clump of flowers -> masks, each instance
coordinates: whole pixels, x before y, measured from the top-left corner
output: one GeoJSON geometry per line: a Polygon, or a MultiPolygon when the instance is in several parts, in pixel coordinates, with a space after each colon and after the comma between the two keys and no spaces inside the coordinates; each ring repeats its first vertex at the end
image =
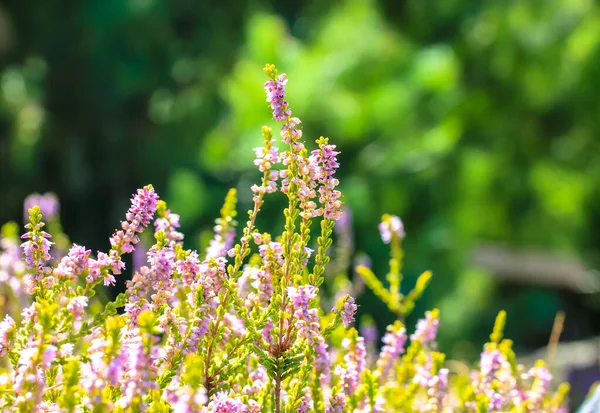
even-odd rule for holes
{"type": "MultiPolygon", "coordinates": [[[[4,307],[7,313],[0,323],[0,410],[10,412],[199,412],[203,413],[314,412],[562,412],[567,387],[552,391],[549,370],[541,361],[528,370],[516,364],[510,341],[502,338],[505,315],[501,313],[478,366],[466,377],[450,372],[435,342],[441,316],[437,310],[428,311],[410,335],[404,322],[432,277],[428,271],[419,276],[415,288],[404,295],[401,291],[404,229],[398,216],[385,215],[380,226],[383,241],[392,247],[386,286],[367,266],[359,266],[356,271],[398,319],[384,331],[381,351],[373,345],[377,333],[371,328],[364,338],[352,327],[358,307],[356,298],[346,293],[324,298],[321,288],[325,281],[334,224],[344,216],[336,172],[339,166],[336,147],[321,136],[310,152],[286,96],[287,76],[267,64],[265,90],[274,121],[279,122],[280,146],[269,127],[262,128],[264,146],[256,149],[256,165],[263,177],[251,188],[253,203],[243,228],[238,229],[235,190],[228,192],[209,247],[204,253],[186,248],[177,213],[173,213],[150,185],[138,190],[131,199],[131,207],[109,240],[108,250],[96,252],[74,243],[63,254],[53,255],[51,235],[44,230],[44,211],[55,212],[56,208],[31,204],[20,253],[14,225],[2,228],[0,275],[14,305],[4,307]],[[137,258],[126,292],[105,303],[95,295],[99,285],[112,286],[125,270],[124,256],[138,250],[143,231],[154,231],[154,244],[146,246],[145,260],[137,258]],[[281,233],[262,233],[255,222],[268,194],[282,192],[287,200],[281,233]]],[[[347,219],[343,228],[344,245],[352,245],[347,219]]]]}

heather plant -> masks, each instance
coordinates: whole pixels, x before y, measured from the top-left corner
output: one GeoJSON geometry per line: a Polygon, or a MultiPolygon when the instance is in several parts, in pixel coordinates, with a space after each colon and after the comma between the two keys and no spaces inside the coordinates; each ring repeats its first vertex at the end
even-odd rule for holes
{"type": "MultiPolygon", "coordinates": [[[[279,141],[270,127],[262,127],[263,147],[257,148],[255,164],[263,176],[252,188],[253,206],[244,225],[238,230],[235,190],[228,193],[215,226],[213,240],[204,253],[185,248],[178,217],[149,185],[137,191],[119,228],[110,237],[110,249],[94,253],[77,243],[55,255],[52,234],[46,231],[47,204],[28,205],[28,221],[20,246],[16,226],[9,224],[2,228],[1,272],[4,316],[0,325],[1,407],[6,412],[327,412],[562,412],[567,389],[563,384],[553,393],[550,372],[542,361],[528,369],[517,364],[511,341],[502,337],[506,314],[501,312],[479,362],[468,375],[451,372],[435,342],[441,316],[436,308],[426,313],[410,336],[404,322],[431,279],[431,272],[422,273],[411,292],[401,294],[404,227],[397,216],[385,215],[380,225],[382,241],[390,245],[390,268],[385,285],[365,264],[356,271],[398,319],[385,330],[380,351],[375,344],[373,330],[363,336],[351,326],[358,307],[353,296],[337,292],[325,297],[320,290],[326,278],[336,220],[343,223],[337,237],[344,247],[351,242],[335,175],[338,166],[336,146],[322,136],[311,151],[305,146],[300,119],[294,117],[286,96],[286,76],[267,64],[265,90],[274,121],[280,122],[279,141]],[[126,291],[107,303],[96,295],[100,285],[112,287],[125,268],[124,257],[140,248],[140,235],[150,227],[155,240],[126,284],[126,291]],[[267,197],[279,191],[287,198],[282,233],[262,233],[255,222],[267,197]]],[[[348,260],[341,247],[337,265],[344,267],[348,260]]]]}

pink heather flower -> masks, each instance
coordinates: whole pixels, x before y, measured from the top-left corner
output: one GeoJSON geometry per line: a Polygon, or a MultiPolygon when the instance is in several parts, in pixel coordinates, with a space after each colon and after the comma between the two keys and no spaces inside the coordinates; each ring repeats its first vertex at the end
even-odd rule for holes
{"type": "Polygon", "coordinates": [[[0,324],[0,357],[4,356],[11,349],[13,340],[11,338],[15,330],[15,321],[7,314],[4,319],[0,324]]]}
{"type": "Polygon", "coordinates": [[[272,345],[274,341],[271,332],[274,328],[274,324],[271,320],[267,320],[265,326],[261,331],[261,336],[265,341],[267,344],[272,345]]]}
{"type": "Polygon", "coordinates": [[[304,148],[304,144],[298,140],[302,137],[302,130],[296,127],[302,122],[299,118],[295,117],[291,118],[291,110],[288,109],[287,113],[287,117],[286,122],[281,128],[280,134],[283,139],[284,143],[291,145],[292,150],[296,153],[300,153],[304,148]]]}
{"type": "Polygon", "coordinates": [[[67,305],[67,310],[73,314],[75,320],[80,320],[85,313],[85,309],[88,304],[88,296],[77,296],[70,299],[67,305]]]}
{"type": "Polygon", "coordinates": [[[247,395],[253,395],[258,393],[262,391],[265,387],[269,381],[269,379],[266,368],[262,365],[258,365],[257,367],[248,366],[250,372],[248,377],[249,381],[249,384],[245,385],[242,390],[242,394],[247,395]]]}
{"type": "Polygon", "coordinates": [[[125,306],[125,311],[129,316],[131,321],[134,325],[137,321],[137,317],[140,312],[153,306],[154,308],[168,302],[174,295],[173,281],[172,277],[176,267],[181,266],[184,270],[187,264],[180,262],[176,262],[176,255],[172,247],[155,245],[150,250],[147,255],[150,266],[141,267],[140,270],[133,275],[132,279],[126,282],[129,297],[129,301],[125,306]],[[151,300],[152,304],[148,304],[147,300],[151,300]]]}
{"type": "MultiPolygon", "coordinates": [[[[300,201],[300,206],[303,210],[302,217],[307,219],[318,216],[322,211],[316,209],[316,205],[312,199],[316,197],[316,172],[318,166],[314,157],[305,158],[300,154],[287,151],[282,163],[289,168],[281,170],[279,175],[282,179],[281,184],[281,192],[288,194],[291,183],[296,185],[297,195],[300,201]],[[291,175],[291,165],[296,164],[300,176],[291,175]]],[[[295,142],[294,145],[300,147],[299,152],[304,150],[302,142],[295,142]]]]}
{"type": "Polygon", "coordinates": [[[302,263],[303,266],[306,266],[311,256],[314,251],[313,249],[306,247],[304,248],[304,252],[306,255],[302,263]]]}
{"type": "Polygon", "coordinates": [[[305,313],[308,311],[308,306],[310,301],[316,297],[316,287],[309,285],[305,285],[297,288],[293,287],[287,287],[288,295],[292,302],[294,309],[300,310],[305,313]]]}
{"type": "Polygon", "coordinates": [[[89,256],[92,251],[82,246],[75,244],[73,244],[67,255],[63,257],[53,272],[53,275],[58,278],[65,278],[72,281],[76,281],[88,267],[89,256]]]}
{"type": "Polygon", "coordinates": [[[503,403],[504,403],[504,397],[499,393],[494,392],[491,396],[490,401],[488,405],[488,411],[491,412],[497,412],[501,411],[503,403]]]}
{"type": "Polygon", "coordinates": [[[486,349],[482,352],[480,362],[480,370],[482,375],[490,380],[494,378],[497,372],[501,369],[502,365],[507,361],[504,356],[499,350],[488,348],[486,345],[486,349]]]}
{"type": "Polygon", "coordinates": [[[328,346],[323,336],[319,335],[316,339],[317,344],[315,347],[315,353],[314,366],[316,371],[319,375],[320,382],[323,387],[329,384],[331,376],[330,366],[331,366],[329,353],[328,350],[328,346]]]}
{"type": "Polygon", "coordinates": [[[263,244],[259,246],[259,253],[263,259],[263,263],[266,258],[272,255],[275,259],[279,262],[280,266],[283,265],[283,253],[281,244],[277,242],[270,242],[267,244],[263,244]]]}
{"type": "Polygon", "coordinates": [[[253,284],[257,290],[259,297],[255,297],[255,299],[266,300],[270,298],[273,290],[273,286],[271,281],[273,278],[273,272],[277,272],[277,268],[281,268],[284,264],[282,248],[281,244],[277,242],[270,242],[267,244],[263,244],[259,246],[259,253],[261,257],[262,266],[263,268],[261,273],[257,273],[256,275],[260,281],[258,284],[253,284]]]}
{"type": "Polygon", "coordinates": [[[447,394],[448,384],[448,369],[442,368],[434,375],[431,370],[432,366],[430,357],[426,365],[416,365],[416,373],[413,379],[414,383],[419,385],[419,387],[426,390],[427,398],[425,402],[421,401],[419,405],[420,411],[424,413],[435,413],[440,412],[443,408],[443,402],[447,394]]]}
{"type": "Polygon", "coordinates": [[[427,360],[429,362],[424,365],[416,365],[415,370],[415,374],[413,378],[413,382],[427,389],[430,378],[431,379],[432,375],[430,371],[431,367],[431,360],[427,360]]]}
{"type": "Polygon", "coordinates": [[[179,379],[175,377],[168,388],[164,392],[163,398],[170,404],[174,413],[194,413],[199,412],[208,400],[205,388],[194,389],[189,385],[183,385],[179,383],[179,379]]]}
{"type": "Polygon", "coordinates": [[[118,253],[131,253],[134,249],[134,245],[139,242],[139,238],[137,234],[143,232],[144,228],[150,224],[155,213],[158,200],[158,196],[150,184],[142,189],[138,189],[136,194],[131,198],[131,206],[126,214],[126,221],[121,221],[121,226],[122,230],[116,231],[110,239],[111,247],[118,253]]]}
{"type": "MultiPolygon", "coordinates": [[[[130,407],[135,397],[138,396],[142,398],[151,390],[157,388],[157,385],[152,377],[154,372],[152,358],[148,350],[150,350],[145,348],[139,328],[128,332],[122,351],[126,355],[125,370],[125,376],[121,383],[121,390],[122,396],[117,402],[117,406],[126,409],[130,407]]],[[[147,406],[143,403],[139,410],[144,411],[147,406]]]]}
{"type": "Polygon", "coordinates": [[[417,324],[415,333],[410,336],[412,342],[416,341],[420,342],[423,346],[427,346],[433,342],[436,338],[437,332],[439,325],[439,319],[433,315],[432,311],[427,311],[425,319],[420,319],[417,324]]]}
{"type": "MultiPolygon", "coordinates": [[[[204,288],[205,298],[206,301],[210,301],[210,299],[225,291],[224,284],[226,277],[226,267],[227,261],[223,256],[218,258],[211,258],[202,262],[200,266],[200,275],[199,280],[204,288]]],[[[216,301],[215,304],[219,304],[216,301]]]]}
{"type": "Polygon", "coordinates": [[[122,379],[125,372],[125,365],[127,361],[127,353],[121,352],[120,354],[112,358],[108,364],[105,370],[98,370],[99,374],[104,375],[107,381],[113,385],[113,386],[117,386],[122,379]]]}
{"type": "Polygon", "coordinates": [[[28,307],[24,308],[21,313],[22,321],[21,319],[22,324],[28,323],[28,322],[32,320],[37,321],[36,319],[36,315],[35,304],[33,303],[28,307]]]}
{"type": "Polygon", "coordinates": [[[268,142],[267,147],[260,147],[254,148],[255,153],[256,157],[254,163],[258,168],[260,172],[264,172],[271,171],[273,165],[278,164],[281,160],[280,155],[278,149],[275,145],[275,140],[273,139],[268,142]]]}
{"type": "Polygon", "coordinates": [[[226,392],[222,391],[215,394],[212,399],[206,407],[202,409],[201,413],[245,413],[248,411],[247,408],[240,399],[230,395],[226,392]]]}
{"type": "Polygon", "coordinates": [[[240,318],[233,314],[227,313],[224,317],[223,321],[224,326],[226,326],[225,336],[224,338],[226,341],[232,332],[235,336],[240,337],[246,333],[246,329],[243,322],[240,318]]]}
{"type": "Polygon", "coordinates": [[[36,229],[21,236],[22,239],[29,239],[29,241],[24,242],[20,245],[24,252],[27,268],[31,269],[35,269],[41,266],[43,262],[51,259],[50,250],[50,246],[54,243],[48,240],[52,236],[46,232],[36,229]]]}
{"type": "Polygon", "coordinates": [[[344,356],[345,369],[338,365],[336,368],[336,372],[340,378],[342,385],[342,391],[349,397],[355,393],[360,383],[360,377],[366,366],[366,349],[363,337],[356,337],[355,343],[351,338],[344,338],[341,345],[348,351],[344,356]]]}
{"type": "Polygon", "coordinates": [[[263,135],[265,138],[265,147],[255,148],[253,149],[256,154],[256,159],[254,163],[263,174],[262,183],[261,185],[252,185],[251,189],[254,194],[252,198],[255,204],[260,203],[261,198],[266,194],[271,194],[277,191],[277,181],[279,178],[279,171],[271,168],[282,160],[278,149],[275,145],[275,140],[271,138],[271,129],[264,126],[263,129],[263,135]]]}
{"type": "Polygon", "coordinates": [[[317,165],[315,172],[316,179],[320,186],[318,190],[319,194],[319,200],[323,207],[322,211],[323,215],[326,219],[339,220],[342,215],[341,202],[339,199],[341,196],[341,192],[335,189],[339,184],[338,180],[333,177],[339,165],[336,156],[339,152],[335,151],[336,146],[329,144],[327,138],[322,138],[317,141],[320,149],[312,151],[310,159],[311,163],[317,165]]]}
{"type": "Polygon", "coordinates": [[[249,267],[247,271],[249,280],[254,291],[248,295],[248,300],[255,304],[262,304],[266,303],[270,300],[273,293],[273,285],[270,271],[249,267]]]}
{"type": "Polygon", "coordinates": [[[301,403],[296,410],[296,412],[301,413],[307,413],[312,409],[314,408],[314,403],[310,389],[310,387],[305,387],[301,398],[301,403]]]}
{"type": "Polygon", "coordinates": [[[382,239],[384,243],[389,244],[393,236],[403,239],[405,235],[403,224],[399,217],[392,215],[385,215],[383,221],[379,224],[379,228],[381,235],[382,239]]]}
{"type": "Polygon", "coordinates": [[[263,243],[262,234],[258,233],[260,232],[255,232],[253,233],[252,234],[253,240],[257,246],[262,244],[263,243]]]}
{"type": "Polygon", "coordinates": [[[530,369],[526,375],[526,377],[534,379],[531,388],[526,393],[528,404],[532,408],[538,409],[542,407],[543,400],[550,388],[550,384],[552,379],[552,375],[544,365],[540,363],[530,369]]]}
{"type": "Polygon", "coordinates": [[[448,384],[449,370],[446,368],[440,368],[438,372],[438,378],[439,382],[438,387],[438,392],[443,394],[447,392],[448,388],[448,384]]]}
{"type": "Polygon", "coordinates": [[[131,198],[131,206],[126,215],[126,219],[131,224],[128,229],[134,229],[138,232],[142,232],[140,227],[147,227],[150,223],[154,215],[159,197],[156,193],[151,185],[148,185],[141,189],[138,189],[136,194],[131,198]]]}
{"type": "Polygon", "coordinates": [[[47,239],[52,236],[41,229],[46,225],[42,221],[42,217],[38,206],[34,206],[29,211],[29,223],[24,226],[30,231],[21,236],[21,239],[29,239],[21,244],[24,254],[26,265],[30,272],[25,280],[26,292],[33,295],[38,287],[50,288],[54,282],[54,277],[43,278],[51,273],[51,268],[45,265],[51,258],[50,251],[50,247],[53,243],[47,239]]]}
{"type": "Polygon", "coordinates": [[[347,404],[346,399],[346,395],[343,393],[338,393],[333,395],[330,399],[325,411],[327,413],[343,412],[347,404]]]}
{"type": "Polygon", "coordinates": [[[211,319],[204,315],[208,313],[208,309],[206,305],[204,305],[197,308],[195,315],[190,324],[190,328],[188,338],[185,344],[184,354],[195,353],[199,346],[201,341],[206,335],[209,329],[211,319]]]}
{"type": "Polygon", "coordinates": [[[180,216],[171,212],[171,210],[166,210],[164,217],[160,217],[155,220],[154,224],[156,233],[162,230],[165,234],[165,238],[169,241],[170,246],[173,246],[183,240],[184,235],[176,230],[180,227],[179,219],[180,221],[180,216]]]}
{"type": "Polygon", "coordinates": [[[171,279],[175,266],[175,262],[176,254],[172,247],[164,247],[158,250],[155,244],[150,250],[147,255],[152,270],[154,287],[157,290],[171,279]]]}
{"type": "Polygon", "coordinates": [[[273,119],[279,121],[283,121],[291,116],[291,110],[288,109],[289,105],[285,98],[286,93],[285,88],[287,81],[285,74],[281,74],[276,79],[265,82],[264,87],[267,96],[266,101],[270,103],[271,108],[273,111],[273,119]]]}
{"type": "Polygon", "coordinates": [[[60,205],[58,199],[55,194],[51,193],[47,193],[42,195],[35,193],[33,193],[26,198],[24,202],[24,221],[28,222],[29,218],[29,214],[28,210],[34,206],[39,206],[40,212],[47,220],[51,221],[57,218],[59,213],[60,205]]]}
{"type": "Polygon", "coordinates": [[[91,409],[95,406],[98,407],[105,407],[101,395],[102,390],[109,384],[113,386],[118,386],[123,377],[127,355],[122,352],[112,356],[111,360],[107,363],[105,352],[110,343],[104,339],[102,329],[98,328],[93,330],[92,334],[93,338],[88,349],[89,358],[89,362],[81,364],[81,377],[80,382],[84,390],[84,404],[91,409]]]}
{"type": "Polygon", "coordinates": [[[19,354],[20,356],[17,366],[14,378],[13,390],[15,391],[16,399],[17,404],[31,403],[32,401],[36,406],[41,400],[44,384],[43,368],[49,368],[49,365],[45,365],[41,359],[42,358],[48,361],[48,357],[40,356],[40,342],[37,340],[30,340],[25,348],[20,350],[19,354]]]}
{"type": "Polygon", "coordinates": [[[104,280],[104,285],[114,285],[115,281],[114,276],[108,272],[111,268],[114,272],[115,268],[120,274],[121,269],[125,267],[123,261],[113,259],[106,254],[98,251],[97,259],[88,259],[89,267],[89,272],[86,278],[86,282],[90,284],[94,283],[99,280],[104,280]]]}
{"type": "Polygon", "coordinates": [[[45,369],[49,368],[52,362],[57,356],[58,352],[58,348],[52,344],[48,344],[50,345],[47,345],[44,352],[42,356],[42,365],[44,369],[45,369]]]}
{"type": "Polygon", "coordinates": [[[331,374],[330,367],[330,358],[328,350],[328,346],[324,338],[320,334],[317,338],[317,345],[315,348],[315,355],[314,366],[316,370],[319,375],[320,381],[322,386],[329,384],[331,374]]]}
{"type": "Polygon", "coordinates": [[[181,275],[185,285],[189,286],[197,280],[201,270],[200,265],[200,261],[198,255],[196,251],[188,251],[188,253],[184,259],[177,261],[176,266],[177,270],[181,275]]]}
{"type": "MultiPolygon", "coordinates": [[[[476,394],[482,394],[487,396],[489,401],[488,411],[493,412],[502,411],[508,396],[515,392],[517,383],[515,378],[513,377],[511,365],[503,354],[496,348],[488,344],[485,347],[481,355],[480,364],[480,371],[473,371],[471,375],[473,386],[476,394]],[[496,385],[499,384],[500,388],[496,385]]],[[[516,400],[523,398],[515,393],[516,400]]]]}
{"type": "Polygon", "coordinates": [[[66,343],[62,345],[59,350],[59,356],[62,357],[68,357],[73,355],[74,348],[74,344],[70,343],[66,343]]]}
{"type": "Polygon", "coordinates": [[[358,308],[353,297],[349,296],[345,301],[341,313],[341,318],[343,323],[346,328],[355,321],[354,316],[358,308]]]}
{"type": "Polygon", "coordinates": [[[407,337],[405,328],[399,324],[392,325],[388,326],[387,331],[382,340],[385,345],[382,347],[377,364],[377,373],[379,374],[380,382],[386,382],[393,367],[400,355],[404,353],[404,347],[407,337]]]}
{"type": "Polygon", "coordinates": [[[385,404],[385,400],[381,395],[377,395],[379,396],[376,396],[375,405],[372,413],[383,413],[385,412],[384,408],[385,404]]]}
{"type": "Polygon", "coordinates": [[[314,308],[309,308],[309,304],[312,299],[316,297],[316,287],[309,285],[297,287],[287,287],[287,292],[290,299],[296,320],[295,325],[296,330],[298,331],[299,337],[307,339],[310,343],[314,343],[320,335],[320,327],[318,313],[318,309],[314,308]]]}
{"type": "Polygon", "coordinates": [[[38,410],[39,413],[60,413],[63,411],[57,403],[53,403],[44,401],[37,406],[38,410]]]}

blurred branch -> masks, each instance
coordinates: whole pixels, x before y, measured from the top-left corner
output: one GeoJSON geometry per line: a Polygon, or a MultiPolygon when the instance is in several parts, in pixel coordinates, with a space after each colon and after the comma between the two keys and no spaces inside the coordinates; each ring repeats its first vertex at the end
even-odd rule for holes
{"type": "Polygon", "coordinates": [[[563,331],[564,325],[565,315],[564,311],[560,311],[556,314],[551,334],[547,348],[546,361],[549,366],[552,366],[554,362],[556,354],[556,350],[559,344],[560,335],[563,331]]]}
{"type": "Polygon", "coordinates": [[[478,246],[471,255],[471,264],[484,269],[500,278],[514,282],[527,283],[552,287],[563,288],[580,293],[594,293],[600,291],[600,280],[596,275],[594,271],[586,269],[582,262],[575,257],[560,256],[551,252],[539,251],[531,251],[521,252],[513,251],[504,246],[487,244],[478,246]]]}

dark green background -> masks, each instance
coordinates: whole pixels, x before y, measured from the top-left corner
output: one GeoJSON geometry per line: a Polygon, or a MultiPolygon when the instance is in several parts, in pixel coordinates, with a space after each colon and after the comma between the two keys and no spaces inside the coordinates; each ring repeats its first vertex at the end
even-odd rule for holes
{"type": "MultiPolygon", "coordinates": [[[[30,192],[56,191],[61,201],[63,226],[72,239],[95,250],[108,248],[108,238],[127,208],[129,195],[143,184],[152,183],[180,217],[190,246],[198,247],[203,232],[210,231],[228,187],[238,187],[242,214],[250,205],[250,185],[258,179],[251,148],[261,145],[260,126],[270,121],[263,93],[263,64],[273,62],[290,76],[288,93],[293,111],[304,121],[304,135],[311,140],[326,135],[342,150],[339,177],[347,205],[353,210],[357,248],[371,256],[376,273],[383,275],[387,269],[387,249],[380,241],[376,225],[384,212],[401,215],[406,227],[406,289],[423,269],[432,269],[435,280],[417,309],[417,314],[436,305],[442,310],[441,347],[453,357],[474,358],[489,333],[497,310],[508,309],[508,331],[523,352],[545,344],[557,309],[567,308],[567,339],[583,338],[597,332],[593,317],[597,299],[541,286],[503,282],[470,264],[469,255],[478,244],[501,243],[517,251],[533,249],[576,257],[593,270],[600,262],[600,157],[598,80],[600,76],[600,7],[590,0],[503,1],[351,0],[342,2],[155,0],[8,0],[0,4],[0,222],[22,219],[22,201],[30,192]]],[[[362,313],[374,313],[381,328],[392,318],[369,293],[358,298],[362,313]]],[[[258,224],[268,231],[281,219],[277,197],[258,224]]]]}

